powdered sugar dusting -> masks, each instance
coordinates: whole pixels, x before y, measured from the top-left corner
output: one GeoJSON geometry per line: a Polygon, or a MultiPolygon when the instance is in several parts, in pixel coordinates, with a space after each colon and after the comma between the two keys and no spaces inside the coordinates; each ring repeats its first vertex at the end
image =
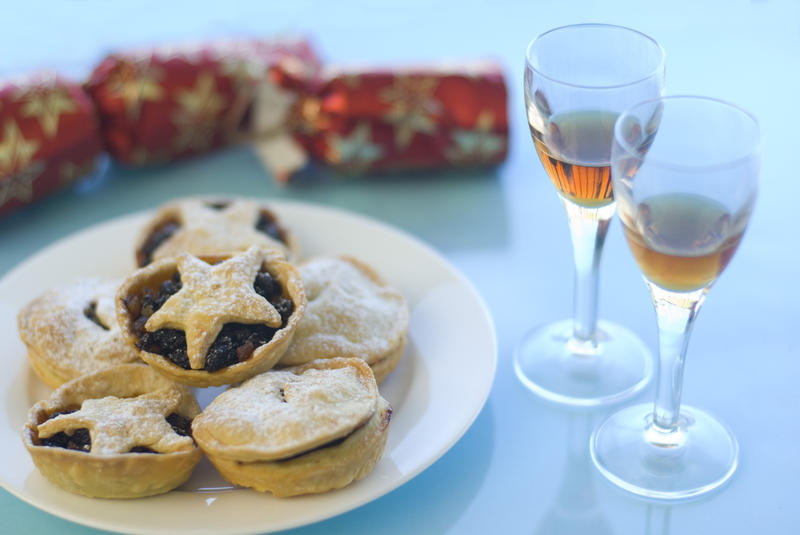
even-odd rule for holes
{"type": "Polygon", "coordinates": [[[386,285],[367,267],[353,259],[321,257],[313,259],[299,267],[308,300],[306,312],[297,329],[292,343],[280,362],[284,365],[297,364],[318,358],[327,358],[337,356],[361,358],[372,364],[382,359],[391,351],[401,345],[408,327],[408,310],[404,297],[396,290],[386,285]]]}
{"type": "Polygon", "coordinates": [[[237,460],[272,460],[301,453],[348,434],[368,420],[376,410],[378,393],[372,374],[363,362],[352,359],[332,359],[327,361],[316,361],[306,366],[284,370],[272,370],[247,380],[239,387],[231,388],[216,398],[193,423],[194,435],[202,447],[215,454],[225,456],[229,455],[237,460]]]}
{"type": "MultiPolygon", "coordinates": [[[[161,453],[190,450],[194,447],[192,437],[178,435],[166,420],[166,416],[178,410],[182,402],[182,392],[176,385],[170,386],[129,398],[121,398],[114,396],[84,399],[79,410],[49,419],[38,425],[37,431],[40,438],[48,438],[59,432],[70,434],[81,428],[89,429],[91,440],[90,454],[99,456],[126,453],[136,446],[144,446],[161,453]]],[[[53,397],[58,397],[61,392],[57,391],[53,397]]]]}
{"type": "Polygon", "coordinates": [[[46,366],[53,368],[59,375],[67,379],[122,363],[139,361],[137,353],[123,338],[115,318],[114,296],[119,282],[85,277],[69,286],[48,291],[32,301],[21,310],[18,317],[20,337],[29,348],[33,349],[46,366]],[[84,311],[91,303],[96,303],[96,315],[107,330],[85,316],[84,311]]]}
{"type": "Polygon", "coordinates": [[[286,245],[255,228],[261,211],[266,208],[261,204],[250,200],[234,198],[226,201],[228,205],[221,209],[215,209],[208,206],[208,200],[198,199],[186,199],[164,206],[154,218],[156,222],[175,216],[181,223],[180,228],[154,251],[153,259],[168,257],[184,251],[197,255],[202,255],[245,251],[252,245],[281,252],[286,257],[290,252],[286,245]]]}
{"type": "Polygon", "coordinates": [[[174,294],[146,321],[145,328],[151,332],[164,328],[180,329],[186,333],[188,359],[192,369],[203,369],[208,350],[225,324],[233,322],[250,324],[261,323],[276,328],[281,327],[281,317],[272,304],[256,292],[253,285],[256,275],[269,253],[254,246],[244,253],[232,257],[216,265],[211,265],[187,253],[181,253],[177,259],[177,268],[181,276],[182,288],[174,294]]]}

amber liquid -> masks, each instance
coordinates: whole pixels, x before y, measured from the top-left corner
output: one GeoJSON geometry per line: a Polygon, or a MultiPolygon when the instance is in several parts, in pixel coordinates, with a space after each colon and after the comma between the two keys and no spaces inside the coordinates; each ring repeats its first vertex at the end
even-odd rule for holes
{"type": "Polygon", "coordinates": [[[626,238],[636,261],[647,279],[665,289],[680,292],[697,290],[711,285],[729,263],[739,244],[744,230],[743,223],[738,229],[731,216],[721,204],[706,197],[690,194],[665,194],[648,198],[637,206],[635,215],[631,219],[626,210],[622,210],[621,217],[626,238]]]}
{"type": "Polygon", "coordinates": [[[562,196],[582,206],[594,207],[610,204],[613,200],[613,195],[610,168],[610,156],[614,125],[617,114],[609,112],[595,111],[581,111],[562,114],[550,118],[543,133],[530,126],[536,150],[547,173],[562,196]]]}

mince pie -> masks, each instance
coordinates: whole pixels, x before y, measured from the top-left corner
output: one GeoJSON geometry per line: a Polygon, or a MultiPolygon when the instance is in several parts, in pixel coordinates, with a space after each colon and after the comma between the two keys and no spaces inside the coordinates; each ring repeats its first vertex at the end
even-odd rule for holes
{"type": "Polygon", "coordinates": [[[402,356],[405,345],[409,319],[408,307],[402,294],[386,284],[372,268],[361,262],[349,257],[320,257],[306,262],[298,268],[304,284],[308,305],[303,319],[298,327],[291,345],[280,361],[280,365],[297,365],[317,358],[344,357],[362,358],[370,365],[379,384],[394,369],[402,356]]]}
{"type": "Polygon", "coordinates": [[[231,253],[244,251],[253,246],[280,251],[286,257],[295,256],[297,247],[294,238],[265,204],[241,198],[186,198],[162,206],[142,231],[135,250],[137,266],[142,267],[158,259],[171,256],[184,251],[200,256],[210,254],[231,253]]]}
{"type": "Polygon", "coordinates": [[[164,493],[184,483],[203,455],[191,436],[191,423],[200,411],[199,405],[187,387],[173,383],[147,366],[140,363],[121,365],[85,375],[64,384],[55,391],[48,400],[39,402],[30,409],[23,433],[23,441],[35,464],[44,477],[68,491],[92,497],[119,498],[133,498],[164,493]]]}
{"type": "Polygon", "coordinates": [[[278,252],[252,247],[245,252],[231,255],[197,257],[183,252],[174,258],[164,258],[136,271],[123,282],[117,294],[117,319],[124,335],[139,351],[140,357],[158,371],[176,381],[194,386],[216,386],[240,381],[271,368],[286,350],[306,307],[306,299],[299,273],[278,252]]]}
{"type": "Polygon", "coordinates": [[[280,497],[323,492],[345,486],[369,473],[383,454],[392,412],[388,402],[380,396],[372,371],[361,359],[330,358],[313,361],[301,366],[269,371],[254,377],[218,396],[192,424],[194,437],[221,474],[232,483],[272,493],[280,497]]]}
{"type": "Polygon", "coordinates": [[[114,297],[119,283],[93,278],[84,278],[66,287],[47,291],[23,307],[18,315],[18,325],[20,337],[27,347],[29,360],[34,371],[50,388],[56,388],[62,384],[81,375],[126,362],[139,362],[138,354],[124,339],[117,324],[115,316],[114,297]]]}

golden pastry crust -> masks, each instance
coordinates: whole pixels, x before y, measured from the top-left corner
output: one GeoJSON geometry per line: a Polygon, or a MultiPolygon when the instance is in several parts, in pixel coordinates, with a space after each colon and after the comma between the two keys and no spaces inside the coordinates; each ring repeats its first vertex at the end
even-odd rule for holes
{"type": "Polygon", "coordinates": [[[278,497],[287,497],[306,494],[320,493],[343,487],[366,476],[374,467],[382,456],[386,443],[392,411],[387,401],[380,397],[378,408],[368,422],[349,436],[340,444],[319,449],[287,460],[246,462],[234,461],[209,455],[209,458],[225,479],[237,485],[249,487],[261,492],[269,492],[278,497]]]}
{"type": "Polygon", "coordinates": [[[299,267],[308,302],[306,313],[297,330],[292,343],[279,362],[281,366],[297,365],[314,359],[338,357],[361,358],[371,366],[379,384],[393,370],[402,356],[406,342],[409,318],[408,306],[402,294],[390,286],[368,265],[351,257],[319,257],[306,262],[299,267]]]}
{"type": "Polygon", "coordinates": [[[203,454],[190,437],[177,435],[165,420],[166,415],[174,413],[191,420],[201,411],[199,405],[187,387],[173,383],[143,364],[124,364],[79,377],[59,387],[48,400],[39,402],[31,408],[22,434],[23,442],[43,476],[68,491],[92,497],[117,498],[134,498],[164,493],[180,485],[187,480],[203,454]],[[43,445],[42,440],[61,431],[69,434],[80,428],[88,428],[91,436],[91,450],[87,452],[43,445]],[[132,446],[145,446],[159,453],[131,453],[132,446]],[[74,411],[54,417],[55,412],[74,411]]]}
{"type": "Polygon", "coordinates": [[[57,388],[62,384],[81,375],[124,363],[140,361],[137,352],[125,340],[116,322],[114,296],[120,282],[94,278],[83,278],[68,286],[47,291],[23,307],[18,314],[18,326],[20,337],[27,347],[29,362],[36,373],[50,388],[57,388]],[[91,309],[102,326],[86,315],[91,309]]]}
{"type": "Polygon", "coordinates": [[[267,204],[247,199],[231,197],[196,197],[181,199],[162,205],[142,230],[136,242],[136,264],[141,267],[154,260],[174,256],[183,251],[199,256],[240,252],[254,246],[277,251],[289,259],[297,256],[298,245],[292,233],[282,225],[267,204]],[[148,241],[154,232],[169,222],[178,227],[148,254],[148,241]],[[255,228],[262,214],[266,214],[273,222],[283,240],[278,239],[255,228]],[[225,204],[221,209],[212,207],[225,204]]]}
{"type": "Polygon", "coordinates": [[[377,383],[381,384],[392,371],[394,370],[401,359],[404,353],[406,342],[406,337],[403,337],[401,344],[391,351],[382,359],[369,365],[372,369],[377,383]]]}
{"type": "Polygon", "coordinates": [[[341,487],[363,477],[371,471],[383,453],[391,417],[391,407],[379,394],[371,369],[360,359],[331,358],[316,360],[301,366],[280,370],[271,370],[221,394],[193,422],[193,433],[198,443],[224,477],[235,484],[271,492],[279,497],[322,492],[341,487]]]}
{"type": "Polygon", "coordinates": [[[217,386],[241,381],[272,368],[289,346],[295,330],[305,311],[306,299],[299,272],[276,252],[253,247],[241,254],[197,257],[184,253],[175,258],[162,259],[136,271],[123,282],[116,295],[117,319],[123,334],[134,347],[139,340],[134,328],[135,314],[129,307],[131,297],[139,295],[149,289],[154,292],[177,271],[181,274],[182,287],[163,304],[145,323],[145,329],[150,332],[163,328],[178,329],[185,332],[189,369],[182,368],[163,356],[143,349],[139,350],[140,357],[160,373],[178,382],[198,387],[217,386]],[[279,328],[268,342],[253,349],[249,357],[242,361],[215,371],[203,370],[208,350],[225,323],[261,324],[279,328]],[[254,290],[253,283],[259,269],[266,269],[280,284],[293,305],[293,310],[282,329],[280,316],[271,304],[254,290]]]}
{"type": "Polygon", "coordinates": [[[229,389],[214,400],[195,423],[195,436],[205,451],[217,456],[242,461],[282,459],[312,449],[347,435],[373,416],[378,393],[372,373],[363,362],[353,362],[342,359],[330,359],[329,363],[323,360],[298,368],[271,371],[251,378],[238,387],[229,389]]]}

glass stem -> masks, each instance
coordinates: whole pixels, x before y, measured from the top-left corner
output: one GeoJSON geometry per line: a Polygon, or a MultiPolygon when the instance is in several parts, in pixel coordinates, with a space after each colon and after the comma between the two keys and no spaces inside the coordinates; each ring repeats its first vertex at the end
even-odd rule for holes
{"type": "Polygon", "coordinates": [[[563,203],[567,213],[570,231],[573,245],[575,272],[573,320],[573,336],[577,341],[595,344],[595,334],[597,322],[598,284],[599,265],[603,246],[611,219],[615,210],[614,202],[598,208],[586,208],[563,198],[563,203]]]}
{"type": "Polygon", "coordinates": [[[665,446],[672,442],[668,437],[672,435],[677,436],[685,357],[690,335],[695,319],[708,289],[703,289],[692,292],[680,293],[667,291],[649,282],[649,285],[657,316],[659,347],[659,367],[653,418],[653,428],[664,440],[665,446]]]}

